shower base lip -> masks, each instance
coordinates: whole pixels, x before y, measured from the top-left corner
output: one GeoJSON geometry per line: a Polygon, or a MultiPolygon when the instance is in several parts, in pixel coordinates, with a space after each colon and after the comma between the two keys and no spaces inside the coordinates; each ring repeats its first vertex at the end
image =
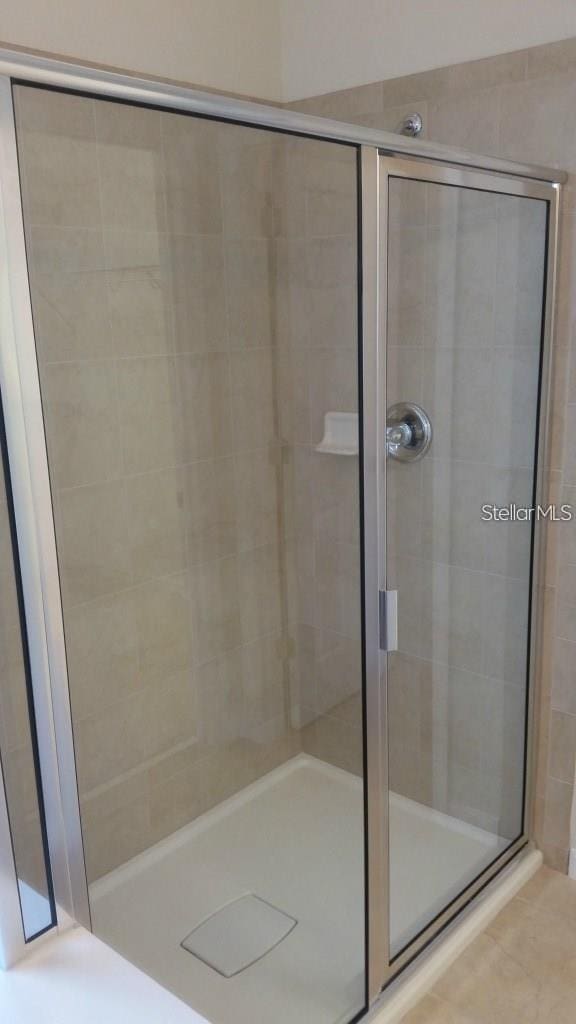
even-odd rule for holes
{"type": "Polygon", "coordinates": [[[430,945],[402,974],[385,989],[379,999],[363,1019],[368,1024],[397,1024],[405,1014],[415,1007],[451,965],[536,873],[543,864],[543,856],[533,843],[529,843],[511,862],[430,945]]]}

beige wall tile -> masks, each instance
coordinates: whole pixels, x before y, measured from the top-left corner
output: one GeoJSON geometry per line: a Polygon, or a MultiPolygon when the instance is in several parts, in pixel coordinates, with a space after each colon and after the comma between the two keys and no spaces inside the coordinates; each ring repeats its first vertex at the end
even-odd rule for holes
{"type": "Polygon", "coordinates": [[[240,453],[233,459],[234,491],[234,516],[236,529],[237,549],[241,550],[276,542],[279,537],[280,520],[279,515],[279,492],[281,467],[280,462],[281,456],[280,449],[261,449],[250,453],[240,453]]]}
{"type": "Polygon", "coordinates": [[[221,133],[220,164],[224,229],[228,238],[266,238],[275,234],[275,217],[276,195],[275,179],[279,162],[278,143],[269,133],[255,131],[248,133],[242,128],[231,126],[228,131],[221,133]]]}
{"type": "Polygon", "coordinates": [[[151,829],[148,803],[134,801],[113,811],[104,818],[92,819],[86,808],[83,808],[83,834],[85,851],[87,880],[89,884],[146,849],[150,843],[151,829]]]}
{"type": "MultiPolygon", "coordinates": [[[[422,478],[419,509],[422,521],[422,551],[423,557],[465,568],[481,570],[486,568],[487,554],[494,533],[500,526],[482,521],[481,510],[483,503],[491,501],[491,487],[494,471],[470,462],[428,457],[422,464],[422,478]]],[[[407,510],[409,522],[413,518],[409,507],[405,508],[410,496],[412,466],[399,466],[399,471],[409,469],[401,477],[396,473],[397,487],[398,518],[403,522],[407,510]]],[[[405,535],[405,549],[410,547],[410,532],[405,535]]],[[[396,533],[392,532],[390,543],[393,547],[396,542],[396,533]]]]}
{"type": "Polygon", "coordinates": [[[125,485],[126,510],[130,524],[130,540],[133,582],[137,583],[157,577],[183,571],[186,565],[186,478],[184,469],[159,470],[127,478],[125,485]]]}
{"type": "Polygon", "coordinates": [[[129,587],[133,579],[130,555],[130,526],[128,522],[124,481],[118,480],[66,491],[60,506],[57,529],[58,555],[66,607],[129,587]]]}
{"type": "Polygon", "coordinates": [[[222,129],[219,124],[202,121],[183,115],[162,113],[161,128],[163,139],[164,163],[168,228],[171,232],[189,234],[203,233],[210,234],[222,232],[222,224],[219,141],[222,129]]]}
{"type": "Polygon", "coordinates": [[[76,723],[75,730],[80,792],[85,794],[96,787],[109,783],[122,774],[136,769],[144,762],[195,736],[197,728],[195,695],[190,687],[183,685],[183,678],[177,675],[160,687],[153,686],[120,701],[76,723]]]}
{"type": "Polygon", "coordinates": [[[570,823],[573,783],[566,783],[550,778],[547,782],[545,815],[544,820],[544,838],[546,843],[555,845],[560,848],[567,849],[570,844],[570,823]]]}
{"type": "MultiPolygon", "coordinates": [[[[102,270],[105,266],[103,235],[101,228],[33,226],[26,220],[26,233],[30,251],[32,270],[36,273],[69,271],[74,272],[102,270]]],[[[33,309],[37,305],[34,287],[32,293],[33,309]]]]}
{"type": "Polygon", "coordinates": [[[138,636],[140,665],[139,670],[143,684],[156,683],[183,672],[182,685],[187,687],[185,674],[193,662],[193,650],[189,627],[190,613],[189,579],[186,573],[177,574],[152,580],[132,590],[130,595],[138,636]]]}
{"type": "Polygon", "coordinates": [[[496,575],[488,574],[485,581],[484,650],[484,671],[489,676],[522,685],[525,681],[527,665],[527,629],[529,602],[529,580],[516,580],[496,575]]]}
{"type": "MultiPolygon", "coordinates": [[[[555,532],[550,528],[550,537],[552,552],[552,564],[551,568],[554,572],[561,563],[576,564],[576,527],[574,519],[561,524],[562,528],[558,526],[555,532]]],[[[561,502],[576,508],[576,487],[561,486],[560,491],[561,502]]],[[[555,577],[551,573],[550,578],[551,583],[555,583],[555,577]]]]}
{"type": "Polygon", "coordinates": [[[327,539],[318,539],[315,546],[315,591],[316,621],[319,628],[333,631],[349,638],[358,637],[360,629],[360,579],[359,548],[357,543],[345,543],[327,539]]]}
{"type": "Polygon", "coordinates": [[[115,353],[121,356],[158,355],[172,351],[172,319],[171,297],[165,273],[157,267],[138,269],[126,268],[109,270],[106,275],[106,284],[110,333],[115,353]]]}
{"type": "Polygon", "coordinates": [[[437,142],[460,147],[474,152],[485,153],[492,153],[496,151],[498,140],[499,89],[495,88],[475,91],[471,94],[450,95],[428,102],[426,129],[429,138],[437,142]]]}
{"type": "Polygon", "coordinates": [[[349,723],[343,722],[336,717],[323,715],[302,730],[302,739],[304,751],[358,776],[362,775],[362,734],[360,729],[351,728],[349,723]]]}
{"type": "Polygon", "coordinates": [[[235,502],[235,478],[234,459],[228,457],[198,461],[186,467],[186,512],[185,519],[187,556],[191,566],[232,554],[237,550],[237,512],[235,502]]]}
{"type": "Polygon", "coordinates": [[[483,461],[492,433],[492,420],[485,414],[491,400],[493,380],[492,375],[492,353],[490,349],[458,350],[439,349],[427,351],[424,356],[423,367],[423,405],[434,424],[435,438],[435,451],[455,459],[483,461]]]}
{"type": "Polygon", "coordinates": [[[312,629],[301,627],[309,633],[298,633],[298,642],[302,648],[298,666],[299,670],[297,700],[303,709],[308,709],[316,715],[329,714],[358,725],[362,719],[353,713],[345,720],[343,711],[346,702],[359,692],[361,675],[360,654],[357,637],[350,638],[329,630],[312,629]]]}
{"type": "Polygon", "coordinates": [[[103,229],[104,246],[106,267],[110,270],[121,271],[130,270],[134,271],[159,270],[164,266],[167,256],[167,235],[159,233],[156,228],[144,229],[133,227],[116,226],[112,224],[103,229]]]}
{"type": "Polygon", "coordinates": [[[245,725],[248,737],[258,737],[262,726],[271,722],[278,723],[281,734],[285,729],[284,718],[286,708],[287,666],[285,660],[281,633],[267,636],[248,644],[240,649],[238,656],[241,674],[244,703],[245,725]]]}
{"type": "Polygon", "coordinates": [[[189,767],[150,789],[150,826],[152,841],[158,841],[192,821],[205,811],[208,806],[205,763],[201,761],[189,767]]]}
{"type": "Polygon", "coordinates": [[[129,859],[147,847],[150,829],[147,781],[145,775],[139,773],[120,782],[116,782],[97,793],[81,800],[83,835],[86,852],[86,862],[88,881],[92,881],[116,867],[118,863],[129,859]]]}
{"type": "Polygon", "coordinates": [[[492,459],[496,464],[511,467],[533,467],[535,455],[536,417],[538,390],[539,360],[538,349],[519,348],[513,349],[499,348],[495,350],[493,360],[492,405],[493,430],[491,440],[492,459]],[[516,411],[519,407],[524,411],[520,423],[516,411]]]}
{"type": "Polygon", "coordinates": [[[156,111],[124,104],[97,102],[95,106],[98,170],[99,174],[103,225],[122,228],[163,231],[166,226],[165,192],[160,130],[161,114],[156,111]]]}
{"type": "Polygon", "coordinates": [[[121,396],[120,417],[123,457],[126,472],[135,473],[179,465],[185,462],[181,405],[178,399],[181,385],[177,378],[176,368],[173,359],[167,356],[126,359],[117,362],[118,392],[121,396]]]}
{"type": "Polygon", "coordinates": [[[309,361],[311,424],[312,440],[314,444],[318,444],[324,436],[324,417],[328,411],[358,412],[357,355],[353,352],[334,351],[333,349],[320,349],[311,352],[309,361]]]}
{"type": "Polygon", "coordinates": [[[241,663],[242,649],[235,648],[220,655],[194,670],[194,684],[197,688],[199,701],[200,739],[204,748],[216,753],[226,745],[241,739],[245,736],[245,716],[243,682],[241,663]]]}
{"type": "Polygon", "coordinates": [[[94,138],[94,102],[90,99],[65,93],[59,94],[58,101],[54,102],[52,95],[40,89],[16,87],[14,91],[15,106],[20,128],[28,132],[47,132],[57,135],[64,135],[74,138],[94,138]]]}
{"type": "Polygon", "coordinates": [[[115,353],[115,340],[112,334],[107,306],[106,280],[102,271],[80,270],[64,271],[57,270],[50,272],[34,273],[33,305],[36,341],[40,358],[48,362],[108,357],[115,353]]]}
{"type": "Polygon", "coordinates": [[[303,444],[311,442],[311,414],[309,398],[309,351],[291,346],[276,350],[276,377],[278,384],[278,411],[280,438],[282,443],[295,444],[303,444]]]}
{"type": "Polygon", "coordinates": [[[576,651],[576,646],[568,640],[556,638],[554,642],[554,657],[552,683],[552,704],[554,708],[567,714],[576,714],[576,690],[574,686],[574,658],[576,651]]]}
{"type": "Polygon", "coordinates": [[[573,785],[576,753],[576,717],[552,710],[551,718],[550,755],[549,767],[550,774],[556,779],[573,785]]]}
{"type": "Polygon", "coordinates": [[[524,51],[526,60],[526,73],[528,78],[535,78],[573,70],[576,53],[576,41],[571,38],[530,48],[524,51]]]}
{"type": "Polygon", "coordinates": [[[195,664],[202,664],[229,650],[238,646],[242,639],[238,563],[236,557],[227,557],[196,565],[190,571],[191,639],[192,656],[195,664]]]}
{"type": "Polygon", "coordinates": [[[472,671],[481,671],[484,642],[483,613],[485,594],[485,581],[482,575],[465,569],[437,564],[424,574],[421,596],[422,604],[421,632],[423,648],[427,656],[454,666],[472,671]]]}
{"type": "Polygon", "coordinates": [[[265,238],[247,238],[226,240],[226,253],[225,258],[227,287],[229,340],[232,348],[249,349],[265,347],[272,344],[274,336],[273,303],[274,299],[272,290],[273,272],[273,247],[265,238]]]}
{"type": "Polygon", "coordinates": [[[526,50],[495,56],[390,80],[384,81],[384,103],[412,101],[420,97],[428,98],[464,92],[472,92],[511,82],[524,80],[526,70],[526,50]]]}
{"type": "MultiPolygon", "coordinates": [[[[576,643],[576,606],[571,604],[566,604],[560,598],[558,605],[556,620],[556,631],[559,638],[571,641],[576,643]]],[[[568,566],[567,569],[571,569],[574,567],[568,566]]]]}
{"type": "Polygon", "coordinates": [[[71,684],[71,698],[73,714],[78,720],[136,690],[140,684],[138,631],[134,613],[134,603],[129,592],[118,594],[113,594],[68,609],[66,616],[66,641],[68,668],[71,684]]]}
{"type": "Polygon", "coordinates": [[[174,320],[175,347],[178,352],[224,352],[228,346],[226,318],[226,288],[224,274],[224,259],[222,238],[218,235],[185,235],[175,234],[169,237],[167,245],[170,289],[167,305],[174,320]]]}
{"type": "Polygon", "coordinates": [[[346,348],[356,353],[358,340],[357,281],[357,249],[354,234],[335,237],[312,238],[307,245],[307,300],[305,308],[307,316],[309,342],[313,347],[346,348]]]}
{"type": "Polygon", "coordinates": [[[72,136],[64,132],[45,132],[25,133],[21,143],[26,162],[25,183],[29,224],[64,227],[97,227],[101,221],[100,188],[96,139],[92,136],[72,136]]]}
{"type": "Polygon", "coordinates": [[[511,159],[530,161],[541,159],[544,153],[548,164],[569,163],[566,159],[565,118],[570,119],[571,97],[571,87],[569,81],[552,78],[524,82],[503,86],[501,96],[500,131],[500,154],[511,159]]]}
{"type": "Polygon", "coordinates": [[[182,441],[184,458],[188,462],[198,458],[212,458],[230,453],[232,447],[230,406],[233,401],[233,385],[230,381],[230,369],[227,357],[219,354],[209,355],[182,355],[177,357],[176,370],[183,431],[182,441]]]}
{"type": "Polygon", "coordinates": [[[238,595],[242,641],[248,642],[266,634],[279,632],[282,624],[282,610],[280,564],[279,550],[275,543],[243,552],[237,558],[238,574],[238,595]]]}
{"type": "Polygon", "coordinates": [[[557,872],[567,875],[569,868],[569,859],[570,851],[553,845],[548,843],[543,839],[540,847],[542,851],[545,865],[557,872]]]}
{"type": "MultiPolygon", "coordinates": [[[[530,566],[531,524],[520,521],[513,522],[500,521],[487,524],[486,566],[489,571],[513,578],[524,579],[529,575],[530,566]]],[[[515,503],[517,507],[530,506],[532,501],[533,472],[531,468],[491,468],[485,478],[483,505],[486,501],[502,507],[515,503]]]]}
{"type": "Polygon", "coordinates": [[[50,439],[51,469],[56,486],[67,487],[96,483],[118,476],[122,469],[120,439],[116,369],[113,360],[58,364],[47,367],[44,376],[44,407],[50,439]]]}
{"type": "Polygon", "coordinates": [[[232,422],[232,448],[236,452],[264,447],[278,440],[278,408],[274,385],[274,370],[273,357],[269,351],[262,349],[256,349],[240,353],[233,353],[230,358],[230,406],[232,422]]]}

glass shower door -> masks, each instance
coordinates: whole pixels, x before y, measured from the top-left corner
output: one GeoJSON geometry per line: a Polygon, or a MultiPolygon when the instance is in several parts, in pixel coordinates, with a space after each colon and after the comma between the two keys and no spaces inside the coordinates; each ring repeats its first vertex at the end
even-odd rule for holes
{"type": "Polygon", "coordinates": [[[386,589],[398,593],[398,642],[387,658],[388,711],[390,950],[392,960],[420,935],[495,861],[523,836],[533,530],[533,516],[527,511],[534,503],[548,203],[539,199],[497,191],[476,174],[473,188],[455,184],[467,176],[441,172],[423,181],[419,173],[396,176],[392,167],[388,179],[387,244],[387,330],[386,589]]]}
{"type": "Polygon", "coordinates": [[[14,90],[32,304],[54,518],[83,839],[94,932],[212,1021],[342,1024],[365,1006],[364,918],[363,691],[361,627],[359,479],[357,149],[176,112],[17,84],[14,90]]]}

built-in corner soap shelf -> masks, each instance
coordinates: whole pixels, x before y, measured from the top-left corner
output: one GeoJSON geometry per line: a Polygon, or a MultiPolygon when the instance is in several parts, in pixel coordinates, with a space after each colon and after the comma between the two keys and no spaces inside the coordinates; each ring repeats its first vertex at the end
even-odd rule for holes
{"type": "Polygon", "coordinates": [[[358,413],[335,412],[331,411],[324,415],[324,435],[321,442],[315,447],[317,452],[336,455],[357,456],[359,451],[358,413]]]}

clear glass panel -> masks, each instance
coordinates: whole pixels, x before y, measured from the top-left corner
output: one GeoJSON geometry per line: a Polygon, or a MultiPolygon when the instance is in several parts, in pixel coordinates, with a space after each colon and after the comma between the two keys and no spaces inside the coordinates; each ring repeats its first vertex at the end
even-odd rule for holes
{"type": "MultiPolygon", "coordinates": [[[[213,1021],[341,1022],[364,1005],[364,909],[361,644],[360,639],[356,150],[160,111],[18,86],[15,91],[26,231],[60,570],[85,850],[95,932],[213,1021]],[[298,922],[273,950],[229,980],[181,947],[203,920],[248,892],[298,922]]],[[[233,909],[237,964],[245,962],[261,905],[249,900],[233,909]]],[[[212,922],[217,934],[232,927],[228,917],[212,922]]]]}
{"type": "Polygon", "coordinates": [[[407,401],[422,406],[432,423],[432,446],[418,462],[387,458],[387,586],[399,592],[399,650],[388,657],[389,717],[391,945],[394,956],[522,832],[532,525],[527,521],[487,521],[483,506],[532,506],[533,499],[547,210],[542,201],[394,178],[390,180],[388,260],[388,408],[407,401]]]}
{"type": "Polygon", "coordinates": [[[3,418],[0,405],[0,754],[25,939],[29,941],[55,924],[55,917],[45,831],[35,731],[29,695],[30,673],[16,536],[14,524],[3,418]]]}

